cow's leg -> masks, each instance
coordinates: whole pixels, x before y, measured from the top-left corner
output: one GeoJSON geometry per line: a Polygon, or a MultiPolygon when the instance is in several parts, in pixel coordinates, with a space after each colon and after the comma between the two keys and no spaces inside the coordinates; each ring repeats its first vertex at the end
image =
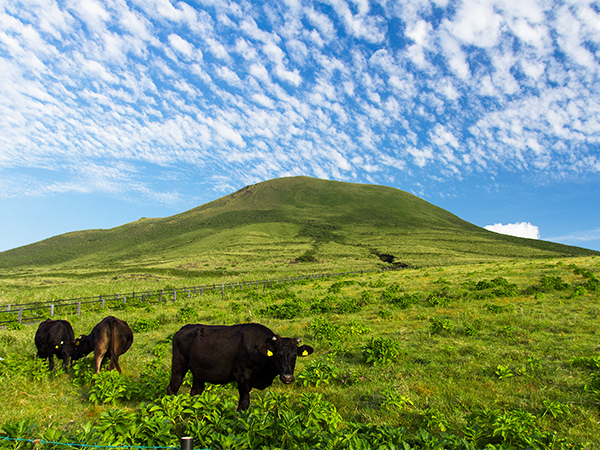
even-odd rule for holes
{"type": "Polygon", "coordinates": [[[100,370],[104,356],[105,356],[106,350],[97,347],[94,352],[95,360],[95,374],[98,374],[100,370]]]}
{"type": "Polygon", "coordinates": [[[172,362],[171,377],[169,385],[167,388],[167,393],[170,395],[175,395],[178,391],[189,368],[188,361],[174,344],[172,354],[172,362]]]}
{"type": "Polygon", "coordinates": [[[203,392],[205,388],[205,384],[204,381],[200,381],[197,377],[193,376],[193,384],[190,393],[190,395],[199,395],[203,392]]]}
{"type": "Polygon", "coordinates": [[[238,381],[239,402],[237,410],[240,411],[248,409],[250,404],[250,391],[251,389],[248,382],[238,381]]]}
{"type": "Polygon", "coordinates": [[[54,355],[52,351],[49,352],[48,362],[49,370],[52,371],[54,370],[54,355]]]}
{"type": "Polygon", "coordinates": [[[70,356],[64,352],[61,354],[61,358],[63,361],[63,365],[65,372],[68,371],[70,363],[70,356]]]}
{"type": "Polygon", "coordinates": [[[111,356],[111,361],[108,369],[110,370],[117,369],[120,374],[121,372],[121,368],[118,361],[118,354],[116,353],[111,356]]]}

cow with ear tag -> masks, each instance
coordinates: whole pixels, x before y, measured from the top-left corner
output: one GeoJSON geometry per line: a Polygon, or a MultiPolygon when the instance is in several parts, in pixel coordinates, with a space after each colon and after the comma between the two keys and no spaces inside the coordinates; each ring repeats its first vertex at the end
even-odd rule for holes
{"type": "Polygon", "coordinates": [[[313,353],[313,348],[307,345],[300,346],[301,339],[280,337],[261,324],[250,323],[227,326],[218,326],[195,324],[184,325],[173,337],[173,346],[171,380],[167,390],[168,394],[177,394],[187,370],[191,370],[193,377],[193,383],[190,395],[200,394],[205,389],[205,383],[222,384],[237,382],[239,397],[238,411],[248,409],[250,402],[249,392],[254,388],[262,390],[271,385],[277,376],[285,385],[294,381],[294,372],[297,356],[304,357],[313,353]]]}
{"type": "Polygon", "coordinates": [[[40,358],[48,359],[49,371],[54,370],[54,355],[63,360],[63,365],[66,371],[68,369],[72,355],[74,351],[74,332],[70,323],[65,320],[57,320],[47,319],[39,325],[35,335],[34,340],[37,350],[37,356],[40,358]]]}

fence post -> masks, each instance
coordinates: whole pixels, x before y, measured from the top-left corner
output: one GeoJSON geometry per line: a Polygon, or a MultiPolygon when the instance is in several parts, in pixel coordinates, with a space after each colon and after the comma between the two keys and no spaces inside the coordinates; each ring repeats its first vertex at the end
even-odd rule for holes
{"type": "Polygon", "coordinates": [[[21,324],[22,322],[22,318],[23,308],[20,308],[18,314],[18,323],[21,324]]]}
{"type": "Polygon", "coordinates": [[[187,299],[189,300],[191,296],[191,290],[187,290],[187,299]]]}
{"type": "Polygon", "coordinates": [[[54,304],[50,305],[50,316],[52,317],[54,314],[54,305],[52,305],[54,304]]]}
{"type": "Polygon", "coordinates": [[[193,437],[182,437],[181,440],[181,450],[193,450],[193,437]]]}
{"type": "Polygon", "coordinates": [[[161,288],[159,295],[159,302],[162,302],[163,291],[161,288]]]}
{"type": "Polygon", "coordinates": [[[5,311],[10,312],[11,308],[11,306],[9,303],[7,306],[7,310],[5,311]]]}
{"type": "Polygon", "coordinates": [[[176,301],[176,290],[174,287],[173,292],[173,301],[176,301]]]}

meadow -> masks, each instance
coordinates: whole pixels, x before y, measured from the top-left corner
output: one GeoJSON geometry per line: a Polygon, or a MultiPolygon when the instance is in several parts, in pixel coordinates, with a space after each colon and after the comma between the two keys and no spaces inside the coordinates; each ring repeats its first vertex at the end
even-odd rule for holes
{"type": "MultiPolygon", "coordinates": [[[[112,310],[84,310],[81,315],[58,316],[71,322],[76,334],[88,333],[104,316],[113,315],[127,321],[136,334],[132,348],[120,358],[123,374],[104,371],[94,377],[91,356],[76,362],[68,374],[60,368],[49,374],[45,362],[36,359],[33,338],[37,325],[14,325],[0,331],[0,398],[7,399],[0,410],[1,437],[26,440],[0,440],[1,448],[65,448],[60,444],[178,446],[179,436],[194,435],[197,448],[225,449],[260,448],[328,448],[335,449],[390,448],[539,449],[600,448],[600,346],[598,330],[600,315],[600,257],[572,258],[520,259],[474,264],[460,264],[369,273],[211,293],[160,303],[121,306],[112,310]],[[170,373],[170,338],[185,323],[230,324],[259,321],[283,336],[298,337],[316,349],[312,356],[298,359],[295,384],[285,386],[277,380],[269,389],[252,392],[250,410],[236,413],[237,391],[234,386],[212,387],[199,397],[189,397],[189,378],[176,397],[165,395],[170,373]]],[[[51,278],[50,286],[31,289],[37,297],[95,295],[181,285],[183,272],[165,270],[140,276],[132,274],[120,278],[105,274],[76,278],[72,272],[51,278]]],[[[31,279],[13,275],[2,279],[2,303],[14,303],[25,297],[22,287],[31,279]]],[[[312,266],[286,266],[290,272],[312,266]]],[[[224,282],[234,276],[220,273],[224,282]]],[[[190,285],[200,280],[187,277],[190,285]]]]}

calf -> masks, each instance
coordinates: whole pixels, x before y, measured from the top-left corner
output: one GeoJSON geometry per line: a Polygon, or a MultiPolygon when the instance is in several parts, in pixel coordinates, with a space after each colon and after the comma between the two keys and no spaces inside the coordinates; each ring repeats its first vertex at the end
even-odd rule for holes
{"type": "Polygon", "coordinates": [[[173,337],[172,371],[170,383],[167,389],[167,394],[177,394],[187,370],[191,370],[193,377],[193,384],[190,394],[195,395],[202,393],[206,382],[214,384],[225,384],[236,381],[239,395],[238,411],[248,409],[250,402],[249,392],[254,388],[262,390],[271,385],[278,375],[283,383],[288,384],[294,381],[294,370],[297,356],[307,356],[313,352],[313,348],[306,345],[298,346],[302,339],[282,338],[263,325],[252,323],[228,326],[214,326],[195,324],[184,325],[173,337]]]}
{"type": "Polygon", "coordinates": [[[37,356],[40,358],[48,359],[49,370],[54,370],[54,355],[63,360],[63,366],[67,371],[74,349],[74,334],[72,326],[68,321],[47,319],[39,325],[34,339],[37,350],[37,356]]]}
{"type": "Polygon", "coordinates": [[[115,368],[121,373],[121,369],[118,360],[120,355],[124,354],[130,347],[133,342],[133,333],[126,322],[110,315],[104,319],[94,327],[89,335],[82,335],[75,340],[75,350],[72,357],[75,360],[82,358],[93,351],[95,359],[95,373],[98,374],[102,363],[105,358],[110,358],[109,371],[115,368]]]}

